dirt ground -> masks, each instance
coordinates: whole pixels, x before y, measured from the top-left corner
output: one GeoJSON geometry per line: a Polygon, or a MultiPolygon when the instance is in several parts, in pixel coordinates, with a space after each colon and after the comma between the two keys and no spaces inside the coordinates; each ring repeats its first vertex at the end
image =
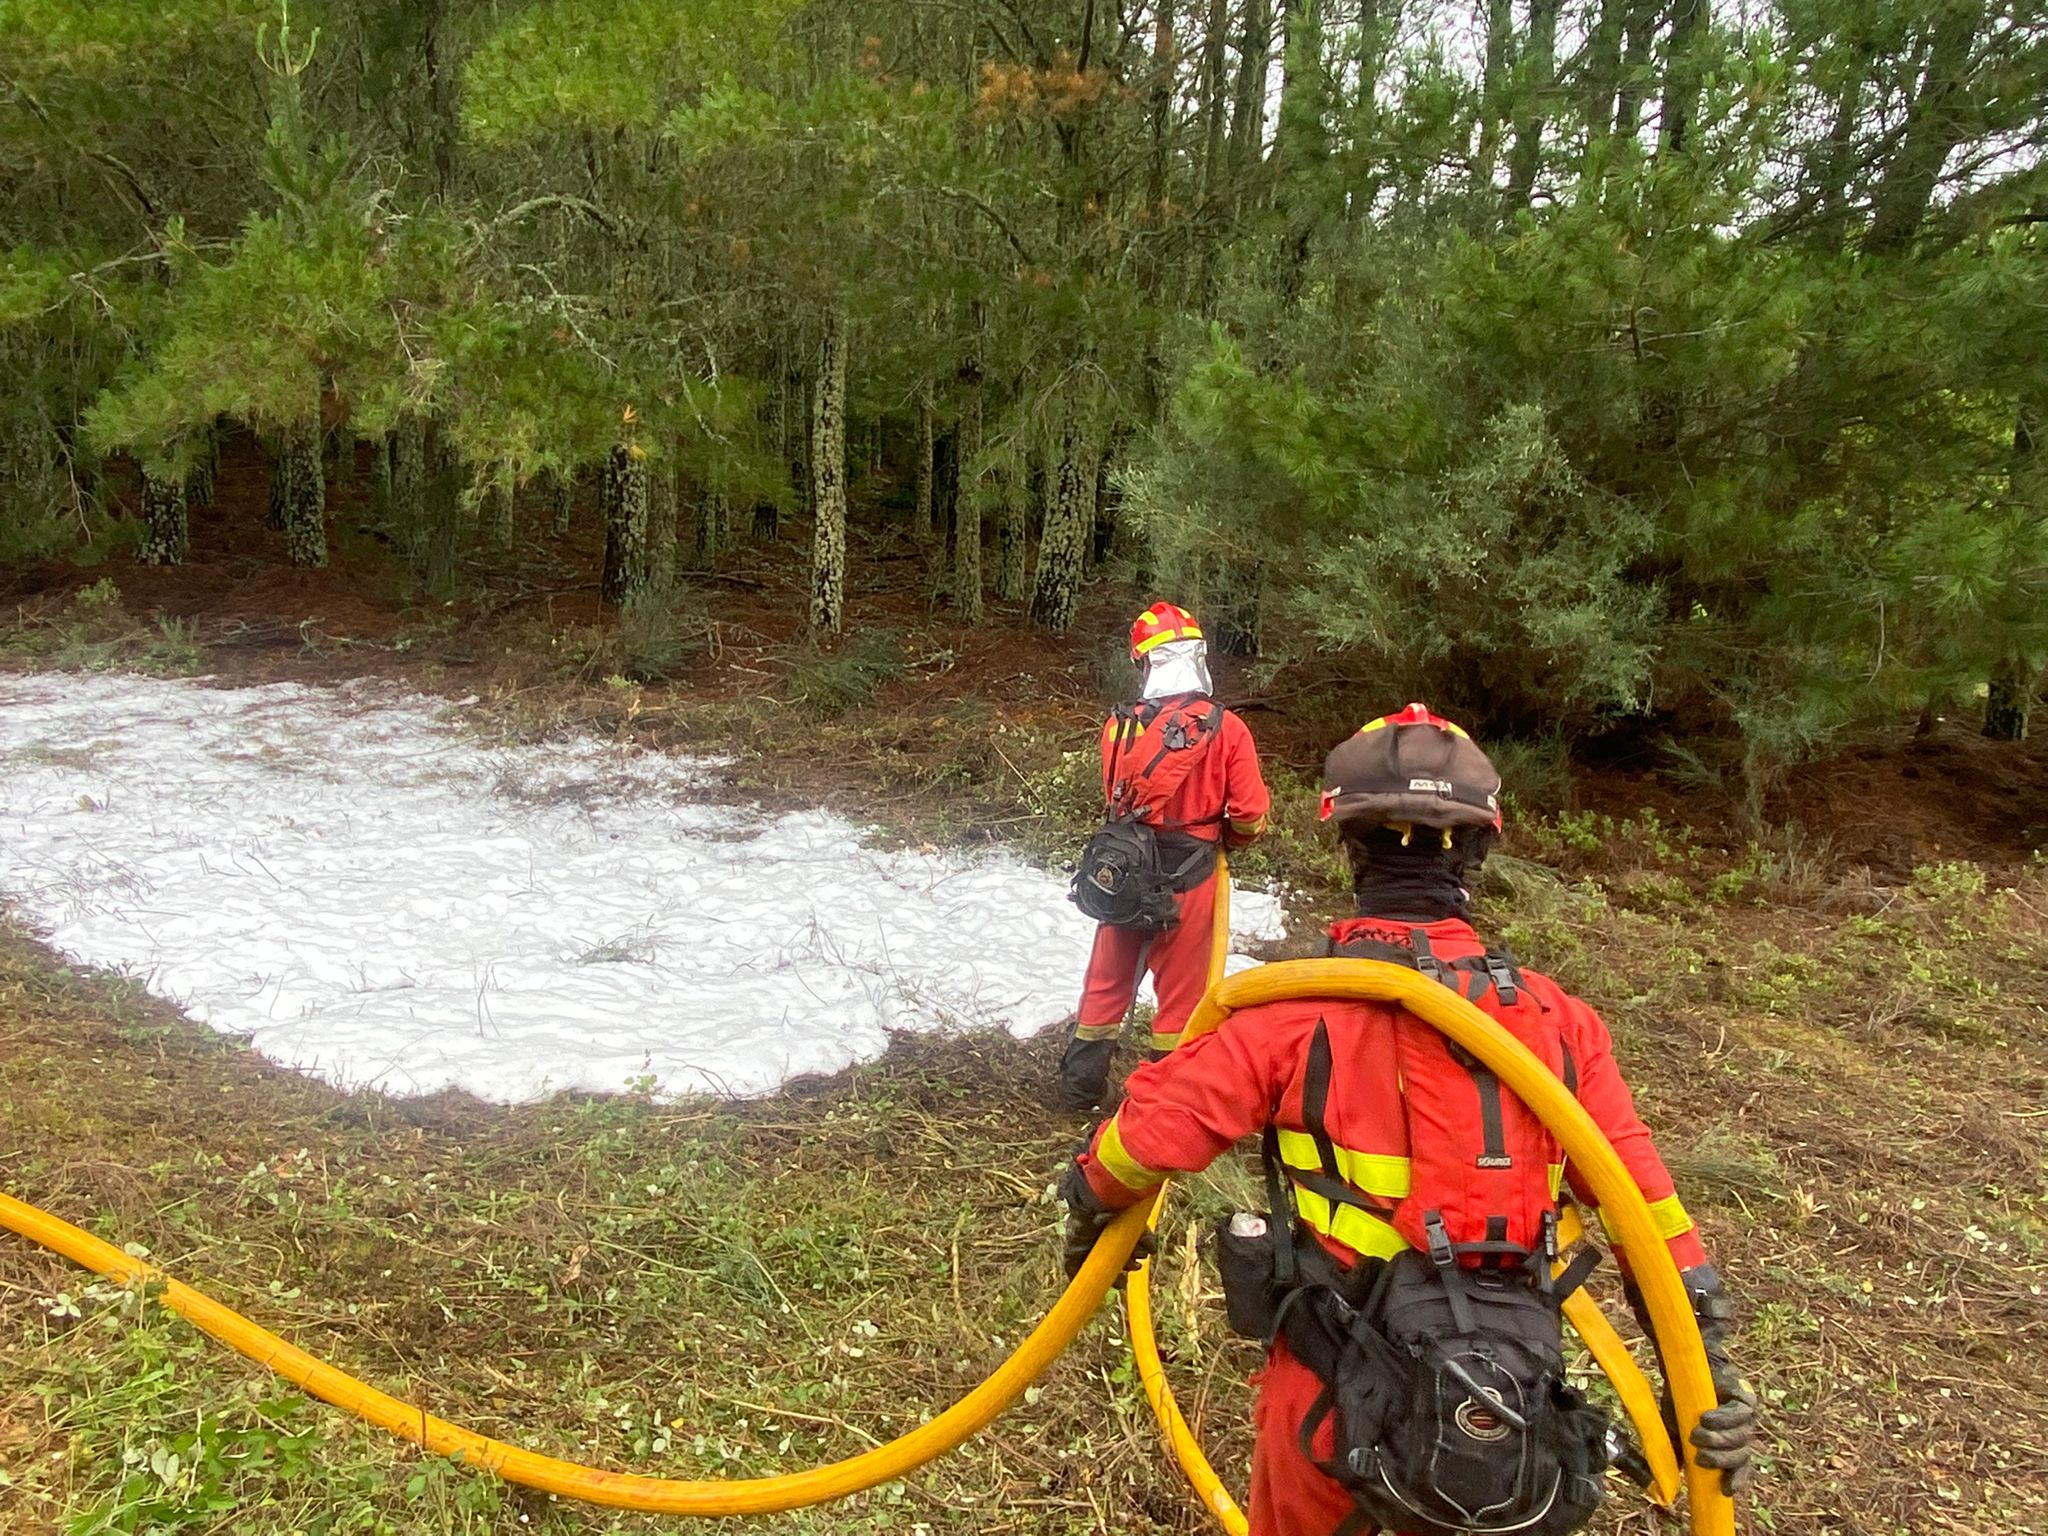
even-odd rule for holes
{"type": "MultiPolygon", "coordinates": [[[[751,1104],[567,1098],[519,1108],[335,1093],[192,1024],[125,979],[75,972],[22,932],[0,935],[0,1185],[123,1243],[351,1371],[459,1421],[555,1453],[679,1476],[757,1475],[858,1452],[961,1393],[1009,1349],[1058,1290],[1052,1174],[1084,1126],[1043,1107],[1054,1041],[902,1039],[885,1060],[751,1104]]],[[[1734,833],[1736,794],[1627,765],[1580,770],[1544,815],[1513,829],[1484,898],[1487,920],[1524,958],[1600,1004],[1648,1117],[1744,1311],[1741,1356],[1766,1404],[1771,1449],[1744,1529],[1779,1536],[2048,1535],[2048,979],[2048,877],[2031,857],[2048,798],[2041,747],[1986,744],[1959,726],[1862,745],[1789,781],[1770,830],[1734,833]]],[[[381,548],[338,505],[335,567],[294,573],[261,523],[261,481],[238,446],[188,567],[20,570],[5,589],[19,665],[163,665],[236,679],[380,676],[485,702],[507,730],[597,729],[657,744],[741,748],[733,792],[840,804],[903,837],[1008,838],[1054,853],[1089,795],[1065,755],[1089,746],[1129,597],[1098,589],[1072,638],[968,629],[927,605],[919,556],[884,537],[860,552],[848,643],[887,630],[895,657],[869,695],[823,710],[796,611],[805,552],[789,538],[690,577],[690,650],[668,681],[615,683],[607,615],[562,571],[596,569],[588,507],[562,550],[535,535],[452,604],[405,597],[381,548]],[[102,577],[120,588],[114,613],[79,600],[102,577]]],[[[0,1237],[0,1528],[15,1533],[642,1531],[655,1523],[532,1497],[394,1446],[287,1391],[146,1303],[0,1237]]],[[[1116,1327],[1104,1316],[1020,1408],[953,1458],[856,1501],[749,1525],[782,1531],[1195,1533],[1207,1525],[1161,1454],[1116,1327]]],[[[1229,1481],[1243,1487],[1250,1348],[1224,1335],[1211,1268],[1190,1256],[1202,1224],[1257,1195],[1236,1161],[1191,1186],[1165,1231],[1161,1304],[1172,1379],[1229,1481]]],[[[1250,677],[1226,665],[1224,691],[1247,701],[1285,802],[1264,872],[1294,883],[1302,907],[1335,903],[1306,785],[1343,698],[1261,700],[1250,677]]],[[[1669,1528],[1626,1495],[1595,1526],[1604,1533],[1669,1528]]]]}

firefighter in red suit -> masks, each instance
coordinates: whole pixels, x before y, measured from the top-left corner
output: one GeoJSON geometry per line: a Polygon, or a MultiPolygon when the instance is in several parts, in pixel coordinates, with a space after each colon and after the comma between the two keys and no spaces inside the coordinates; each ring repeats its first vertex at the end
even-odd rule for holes
{"type": "Polygon", "coordinates": [[[1215,848],[1246,846],[1264,832],[1270,802],[1250,730],[1237,715],[1214,704],[1204,637],[1192,614],[1164,601],[1139,614],[1130,634],[1130,657],[1141,669],[1141,699],[1114,712],[1102,730],[1104,799],[1113,815],[1125,811],[1158,830],[1158,844],[1168,865],[1189,865],[1187,877],[1176,882],[1177,921],[1163,933],[1099,924],[1074,1025],[1060,1064],[1057,1100],[1064,1110],[1087,1111],[1104,1101],[1116,1038],[1148,970],[1158,999],[1148,1054],[1153,1059],[1172,1049],[1207,986],[1215,894],[1215,848]],[[1185,754],[1156,752],[1153,740],[1183,722],[1198,740],[1185,754]]]}
{"type": "MultiPolygon", "coordinates": [[[[1301,1223],[1342,1272],[1383,1264],[1411,1245],[1394,1226],[1370,1213],[1411,1194],[1410,1121],[1394,1063],[1401,1012],[1395,1005],[1335,999],[1278,1002],[1237,1011],[1217,1031],[1130,1075],[1122,1102],[1064,1174],[1070,1274],[1115,1212],[1146,1197],[1166,1176],[1201,1170],[1242,1139],[1274,1127],[1278,1158],[1301,1223]],[[1328,1041],[1318,1103],[1310,1104],[1312,1045],[1320,1026],[1328,1041]],[[1333,1167],[1344,1189],[1314,1175],[1333,1167]]],[[[1387,958],[1397,953],[1429,957],[1420,968],[1454,984],[1489,953],[1469,921],[1468,884],[1496,834],[1498,776],[1466,734],[1418,704],[1367,727],[1330,755],[1323,814],[1336,817],[1354,877],[1358,914],[1330,928],[1325,954],[1387,958]]],[[[1694,1300],[1721,1401],[1694,1432],[1701,1464],[1722,1469],[1731,1493],[1748,1481],[1755,1403],[1726,1356],[1733,1310],[1617,1066],[1608,1031],[1592,1008],[1538,973],[1516,970],[1515,979],[1555,1022],[1563,1051],[1561,1075],[1616,1149],[1646,1197],[1694,1300]]],[[[1280,1338],[1259,1377],[1249,1526],[1253,1536],[1322,1536],[1361,1528],[1353,1496],[1306,1455],[1298,1437],[1325,1386],[1280,1338]]],[[[1595,1202],[1570,1167],[1550,1168],[1550,1202],[1564,1183],[1589,1211],[1595,1202]]],[[[1325,1416],[1311,1443],[1317,1461],[1332,1454],[1333,1422],[1325,1416]]]]}

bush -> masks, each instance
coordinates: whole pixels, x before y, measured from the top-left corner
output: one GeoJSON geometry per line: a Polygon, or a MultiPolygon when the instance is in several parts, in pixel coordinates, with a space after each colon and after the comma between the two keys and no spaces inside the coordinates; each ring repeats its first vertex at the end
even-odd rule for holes
{"type": "Polygon", "coordinates": [[[798,658],[785,681],[783,692],[789,702],[821,716],[832,716],[872,704],[880,687],[905,675],[909,665],[898,636],[890,630],[863,631],[844,640],[835,652],[809,651],[798,658]]]}

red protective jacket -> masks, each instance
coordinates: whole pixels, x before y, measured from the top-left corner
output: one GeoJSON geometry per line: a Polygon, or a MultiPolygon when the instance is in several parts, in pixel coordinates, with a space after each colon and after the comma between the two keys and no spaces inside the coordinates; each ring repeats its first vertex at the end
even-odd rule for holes
{"type": "MultiPolygon", "coordinates": [[[[1234,712],[1224,710],[1216,738],[1161,808],[1157,820],[1160,825],[1185,829],[1187,834],[1213,842],[1221,836],[1232,847],[1250,843],[1264,831],[1271,797],[1262,777],[1256,747],[1250,730],[1234,712]]],[[[1106,721],[1101,734],[1102,773],[1105,802],[1112,797],[1116,772],[1115,738],[1120,721],[1114,714],[1106,721]]],[[[1158,701],[1167,708],[1194,701],[1200,696],[1191,694],[1158,701]]]]}
{"type": "MultiPolygon", "coordinates": [[[[1283,1163],[1313,1172],[1321,1164],[1302,1112],[1306,1057],[1318,1020],[1327,1022],[1333,1068],[1324,1119],[1344,1182],[1383,1204],[1409,1194],[1408,1128],[1394,1062],[1394,1005],[1331,998],[1274,1003],[1241,1010],[1212,1033],[1131,1074],[1119,1109],[1100,1128],[1079,1163],[1096,1195],[1114,1209],[1134,1204],[1170,1174],[1201,1170],[1242,1138],[1275,1124],[1283,1163]]],[[[1615,1062],[1610,1035],[1595,1011],[1545,976],[1522,972],[1528,991],[1555,1016],[1576,1071],[1578,1100],[1614,1146],[1649,1202],[1680,1270],[1704,1264],[1708,1257],[1615,1062]]],[[[1302,1217],[1339,1259],[1388,1256],[1408,1246],[1392,1226],[1353,1206],[1330,1201],[1297,1184],[1294,1193],[1302,1217]]],[[[1447,961],[1485,952],[1469,923],[1451,919],[1423,926],[1434,954],[1447,961]]],[[[1406,946],[1414,924],[1351,919],[1332,928],[1338,944],[1365,939],[1406,946]]],[[[1567,1167],[1555,1167],[1550,1185],[1555,1192],[1567,1178],[1581,1204],[1596,1210],[1591,1194],[1567,1167]]]]}

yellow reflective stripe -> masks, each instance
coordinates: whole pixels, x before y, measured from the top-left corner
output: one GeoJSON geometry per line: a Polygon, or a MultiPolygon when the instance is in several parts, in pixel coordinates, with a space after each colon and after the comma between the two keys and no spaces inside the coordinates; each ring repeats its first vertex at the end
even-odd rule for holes
{"type": "Polygon", "coordinates": [[[1195,625],[1182,628],[1163,630],[1138,643],[1135,649],[1137,655],[1142,656],[1158,646],[1173,640],[1202,638],[1202,632],[1195,625]]]}
{"type": "Polygon", "coordinates": [[[1668,1240],[1680,1236],[1693,1229],[1694,1223],[1676,1194],[1661,1200],[1650,1202],[1649,1209],[1660,1235],[1668,1240]]]}
{"type": "Polygon", "coordinates": [[[1170,1033],[1155,1031],[1149,1037],[1150,1049],[1169,1053],[1178,1047],[1182,1037],[1178,1031],[1170,1033]]]}
{"type": "Polygon", "coordinates": [[[1300,1217],[1313,1229],[1368,1258],[1390,1258],[1410,1246],[1393,1227],[1375,1217],[1348,1205],[1333,1205],[1327,1198],[1297,1185],[1294,1192],[1300,1217]]]}
{"type": "Polygon", "coordinates": [[[1231,830],[1237,835],[1244,837],[1252,837],[1260,835],[1266,829],[1267,817],[1262,815],[1252,821],[1233,820],[1229,823],[1231,830]]]}
{"type": "Polygon", "coordinates": [[[1117,1182],[1131,1189],[1147,1189],[1160,1183],[1166,1175],[1139,1162],[1130,1156],[1123,1146],[1117,1118],[1113,1115],[1104,1125],[1093,1150],[1098,1161],[1117,1182]]]}
{"type": "MultiPolygon", "coordinates": [[[[1410,1192],[1412,1177],[1410,1159],[1404,1156],[1370,1154],[1339,1146],[1335,1150],[1339,1177],[1366,1195],[1392,1200],[1404,1199],[1410,1192]]],[[[1305,1132],[1280,1129],[1278,1135],[1282,1161],[1297,1169],[1321,1172],[1321,1158],[1314,1138],[1305,1132]]]]}
{"type": "Polygon", "coordinates": [[[1561,1196],[1566,1169],[1566,1165],[1562,1163],[1554,1163],[1549,1165],[1549,1191],[1554,1202],[1561,1196]]]}
{"type": "MultiPolygon", "coordinates": [[[[1695,1224],[1676,1194],[1647,1204],[1660,1236],[1668,1241],[1692,1230],[1695,1224]]],[[[1614,1230],[1604,1210],[1599,1214],[1610,1239],[1614,1240],[1614,1230]]]]}
{"type": "Polygon", "coordinates": [[[1075,1030],[1075,1039],[1085,1041],[1113,1040],[1120,1034],[1122,1026],[1121,1021],[1093,1026],[1078,1025],[1075,1030]]]}

